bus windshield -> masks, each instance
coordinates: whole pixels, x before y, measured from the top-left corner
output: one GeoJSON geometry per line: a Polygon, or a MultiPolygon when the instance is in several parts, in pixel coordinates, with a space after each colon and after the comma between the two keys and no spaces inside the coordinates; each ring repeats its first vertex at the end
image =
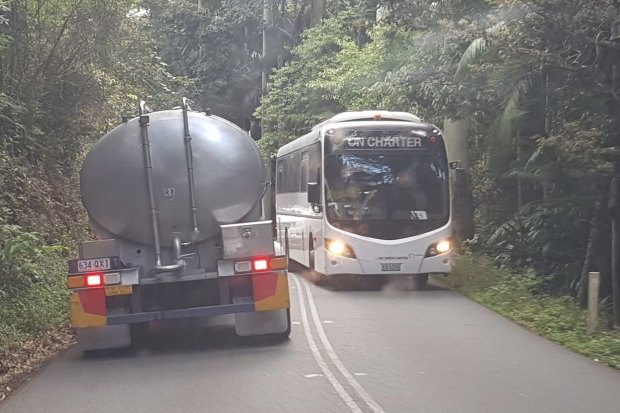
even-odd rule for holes
{"type": "Polygon", "coordinates": [[[329,222],[333,225],[347,231],[381,239],[396,239],[419,234],[439,227],[447,223],[449,215],[448,168],[446,158],[438,154],[426,154],[407,151],[393,154],[384,154],[350,153],[327,155],[325,161],[326,216],[329,222]]]}

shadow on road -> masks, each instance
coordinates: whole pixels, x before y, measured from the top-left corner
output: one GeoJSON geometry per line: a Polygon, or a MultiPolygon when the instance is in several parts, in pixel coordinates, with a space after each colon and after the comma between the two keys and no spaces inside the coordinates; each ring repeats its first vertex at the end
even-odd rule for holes
{"type": "Polygon", "coordinates": [[[415,279],[411,276],[399,276],[373,275],[369,276],[359,275],[341,275],[326,277],[307,269],[302,269],[296,272],[296,273],[312,283],[324,289],[332,291],[343,292],[372,291],[394,292],[429,291],[442,291],[448,289],[438,280],[431,278],[426,286],[421,288],[415,284],[415,279]]]}
{"type": "Polygon", "coordinates": [[[151,322],[145,335],[140,337],[139,344],[124,349],[102,350],[84,353],[82,359],[86,361],[93,360],[130,358],[138,356],[152,356],[173,354],[202,353],[212,352],[221,350],[232,351],[236,350],[243,351],[286,345],[290,340],[279,341],[266,337],[240,337],[235,334],[232,317],[215,317],[211,319],[200,320],[202,319],[151,322]]]}

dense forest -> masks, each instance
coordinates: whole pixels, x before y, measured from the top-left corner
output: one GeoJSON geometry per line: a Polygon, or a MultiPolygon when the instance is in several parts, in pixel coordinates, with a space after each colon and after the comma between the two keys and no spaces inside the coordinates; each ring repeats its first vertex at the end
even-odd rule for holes
{"type": "Polygon", "coordinates": [[[77,180],[80,163],[89,147],[125,115],[135,115],[139,99],[146,99],[153,110],[178,106],[181,96],[189,96],[196,107],[209,109],[263,138],[258,142],[267,158],[273,156],[278,147],[308,131],[312,125],[340,111],[374,108],[412,112],[445,130],[457,143],[451,150],[469,172],[475,207],[476,235],[463,246],[465,250],[489,256],[495,264],[516,274],[536,274],[530,289],[533,294],[574,296],[584,302],[587,271],[601,271],[603,303],[611,303],[611,231],[609,209],[612,166],[606,149],[618,144],[620,117],[620,4],[611,0],[264,0],[0,0],[0,303],[0,345],[66,320],[63,263],[88,230],[80,200],[77,180]]]}

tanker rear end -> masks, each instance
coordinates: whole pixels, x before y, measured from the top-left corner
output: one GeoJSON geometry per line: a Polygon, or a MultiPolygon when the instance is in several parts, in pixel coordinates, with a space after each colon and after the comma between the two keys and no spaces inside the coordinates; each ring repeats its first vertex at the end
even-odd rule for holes
{"type": "Polygon", "coordinates": [[[261,201],[269,188],[260,152],[247,133],[231,123],[215,116],[191,111],[184,100],[181,109],[146,114],[141,105],[140,116],[117,127],[101,139],[88,154],[81,172],[81,195],[97,239],[81,242],[79,258],[69,262],[68,284],[71,303],[71,321],[77,332],[79,344],[83,350],[129,347],[152,321],[234,314],[236,334],[243,336],[268,335],[282,340],[290,334],[289,296],[286,257],[273,239],[272,224],[261,213],[261,201]]]}

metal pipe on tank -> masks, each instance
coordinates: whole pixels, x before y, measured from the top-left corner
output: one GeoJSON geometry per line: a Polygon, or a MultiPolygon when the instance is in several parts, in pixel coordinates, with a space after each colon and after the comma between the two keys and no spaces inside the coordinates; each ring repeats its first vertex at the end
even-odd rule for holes
{"type": "Polygon", "coordinates": [[[193,230],[191,236],[192,240],[197,240],[200,233],[198,225],[198,219],[195,193],[195,189],[192,146],[192,139],[189,130],[188,110],[189,108],[188,103],[186,98],[182,98],[182,107],[184,127],[184,137],[186,160],[189,185],[190,206],[192,215],[193,230]]]}
{"type": "Polygon", "coordinates": [[[150,141],[148,133],[149,120],[149,116],[145,114],[146,110],[145,102],[141,100],[139,107],[139,123],[141,130],[142,145],[147,183],[147,188],[149,200],[149,205],[156,261],[155,268],[156,272],[169,272],[178,270],[182,268],[183,264],[178,261],[174,265],[162,266],[161,255],[161,248],[158,219],[158,211],[155,203],[152,174],[152,162],[150,148],[150,141]]]}
{"type": "Polygon", "coordinates": [[[171,272],[179,270],[185,266],[185,261],[182,259],[181,250],[182,247],[180,238],[176,235],[173,240],[173,248],[175,259],[176,260],[175,264],[167,265],[156,265],[155,269],[158,272],[171,272]]]}

